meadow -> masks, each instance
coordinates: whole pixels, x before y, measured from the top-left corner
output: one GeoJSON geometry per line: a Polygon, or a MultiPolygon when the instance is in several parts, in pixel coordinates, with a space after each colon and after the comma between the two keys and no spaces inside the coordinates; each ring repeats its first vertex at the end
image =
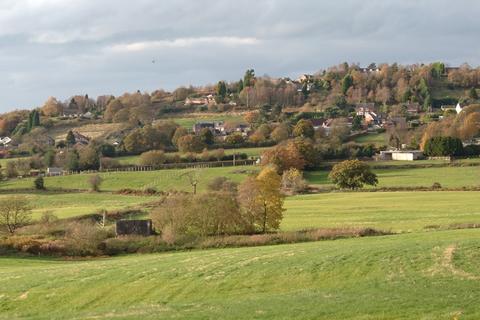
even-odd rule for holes
{"type": "MultiPolygon", "coordinates": [[[[128,188],[140,190],[147,188],[155,188],[159,191],[166,191],[174,189],[181,191],[193,191],[188,179],[184,174],[188,172],[195,172],[198,182],[198,190],[202,191],[206,190],[208,183],[216,177],[221,176],[227,177],[237,182],[241,182],[246,176],[252,172],[257,172],[259,168],[252,166],[238,166],[234,167],[205,168],[195,169],[181,169],[150,171],[130,172],[113,172],[99,173],[104,180],[101,186],[101,190],[106,191],[117,191],[121,189],[128,188]]],[[[67,189],[81,189],[88,190],[89,186],[88,179],[90,174],[78,174],[66,176],[48,177],[44,179],[46,188],[67,189]]],[[[26,188],[33,188],[33,178],[25,178],[23,179],[13,179],[0,183],[0,189],[7,190],[26,188]]]]}
{"type": "Polygon", "coordinates": [[[480,229],[465,230],[443,231],[260,247],[220,249],[162,254],[137,255],[91,260],[60,260],[33,258],[0,257],[0,319],[28,318],[33,319],[174,319],[415,319],[480,319],[479,299],[480,229]]]}
{"type": "MultiPolygon", "coordinates": [[[[409,169],[401,168],[377,169],[372,170],[377,174],[379,182],[377,187],[430,187],[433,183],[438,182],[444,187],[453,188],[457,188],[480,185],[480,166],[467,166],[465,167],[444,167],[422,168],[413,168],[409,169]]],[[[314,185],[332,185],[328,178],[328,171],[314,171],[312,172],[307,172],[305,176],[309,182],[314,185]]]]}
{"type": "MultiPolygon", "coordinates": [[[[176,117],[166,119],[171,120],[179,125],[191,130],[194,124],[198,122],[210,122],[219,121],[239,123],[243,123],[245,122],[242,115],[230,114],[220,114],[216,115],[216,114],[207,115],[197,114],[199,115],[192,114],[192,117],[176,117]]],[[[165,120],[164,118],[160,120],[165,120]]]]}
{"type": "MultiPolygon", "coordinates": [[[[124,209],[131,207],[136,207],[149,202],[155,201],[155,197],[141,196],[131,196],[107,193],[73,192],[64,193],[58,192],[29,192],[27,193],[15,193],[15,195],[27,198],[32,208],[33,219],[38,219],[44,212],[50,212],[61,218],[66,218],[85,215],[95,213],[102,209],[110,211],[124,209]]],[[[0,199],[10,198],[12,194],[0,194],[0,199]]]]}
{"type": "Polygon", "coordinates": [[[360,144],[372,144],[378,147],[386,144],[386,134],[384,133],[369,133],[369,134],[356,137],[353,141],[360,144]]]}
{"type": "Polygon", "coordinates": [[[432,228],[446,228],[454,224],[480,223],[479,192],[468,192],[461,191],[449,192],[434,192],[353,192],[327,193],[289,197],[285,202],[286,211],[281,226],[281,230],[300,230],[306,228],[370,227],[386,231],[392,231],[397,233],[427,231],[432,228]]]}

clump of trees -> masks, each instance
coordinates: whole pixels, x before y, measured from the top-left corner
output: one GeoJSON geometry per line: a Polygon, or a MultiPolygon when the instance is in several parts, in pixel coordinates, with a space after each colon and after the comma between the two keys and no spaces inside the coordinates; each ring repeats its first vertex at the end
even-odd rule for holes
{"type": "Polygon", "coordinates": [[[459,138],[438,136],[429,139],[425,144],[424,151],[425,155],[433,157],[442,156],[457,156],[463,154],[463,146],[462,142],[459,138]]]}
{"type": "Polygon", "coordinates": [[[369,165],[361,161],[357,160],[347,160],[342,162],[335,165],[329,175],[329,179],[334,183],[340,188],[345,189],[355,190],[363,187],[365,184],[374,186],[378,184],[378,180],[376,174],[372,172],[372,171],[369,165]]]}
{"type": "Polygon", "coordinates": [[[263,233],[278,229],[283,215],[283,196],[280,190],[281,184],[281,178],[273,168],[266,167],[257,176],[249,178],[238,186],[234,183],[224,178],[218,178],[211,182],[208,187],[209,191],[201,194],[176,194],[168,196],[160,206],[151,212],[151,217],[157,230],[161,233],[163,239],[170,243],[175,243],[181,239],[217,235],[248,234],[259,232],[263,233]]]}

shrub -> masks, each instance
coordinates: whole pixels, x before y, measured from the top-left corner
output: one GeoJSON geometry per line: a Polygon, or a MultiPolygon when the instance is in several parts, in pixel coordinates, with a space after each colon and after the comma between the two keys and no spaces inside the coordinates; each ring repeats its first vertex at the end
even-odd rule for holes
{"type": "Polygon", "coordinates": [[[45,188],[44,184],[44,180],[42,176],[38,176],[34,181],[34,185],[35,189],[40,190],[44,190],[45,188]]]}
{"type": "Polygon", "coordinates": [[[122,166],[118,160],[107,157],[104,157],[100,159],[102,169],[109,169],[118,168],[122,166]]]}
{"type": "Polygon", "coordinates": [[[432,185],[432,189],[441,189],[442,187],[442,185],[438,182],[434,182],[432,185]]]}
{"type": "Polygon", "coordinates": [[[101,244],[109,235],[105,229],[98,228],[97,225],[89,221],[76,221],[71,223],[67,226],[66,237],[67,253],[70,255],[80,256],[97,255],[101,252],[101,244]]]}
{"type": "Polygon", "coordinates": [[[145,166],[150,166],[157,167],[165,163],[166,159],[165,154],[162,150],[151,150],[153,151],[148,151],[141,154],[140,159],[140,165],[145,166]]]}
{"type": "Polygon", "coordinates": [[[100,175],[96,174],[96,175],[89,176],[88,180],[89,186],[90,184],[91,191],[98,192],[100,191],[100,186],[103,181],[103,179],[100,175]]]}

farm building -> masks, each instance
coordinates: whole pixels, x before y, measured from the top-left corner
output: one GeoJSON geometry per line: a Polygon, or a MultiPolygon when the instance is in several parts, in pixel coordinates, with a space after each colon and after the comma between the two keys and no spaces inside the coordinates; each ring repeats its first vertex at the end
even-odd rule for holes
{"type": "Polygon", "coordinates": [[[390,160],[407,161],[411,161],[418,160],[422,158],[423,158],[423,152],[419,150],[393,150],[391,151],[381,151],[380,154],[379,159],[382,160],[390,160]]]}

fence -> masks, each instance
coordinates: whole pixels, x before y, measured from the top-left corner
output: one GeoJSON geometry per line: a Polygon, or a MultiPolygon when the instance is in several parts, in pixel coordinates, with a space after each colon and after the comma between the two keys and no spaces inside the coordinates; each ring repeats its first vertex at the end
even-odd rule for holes
{"type": "Polygon", "coordinates": [[[103,172],[131,172],[150,171],[154,171],[172,169],[196,169],[203,168],[226,167],[240,166],[257,165],[257,159],[244,159],[246,160],[224,161],[202,162],[181,163],[177,163],[165,164],[158,166],[131,166],[98,170],[70,171],[65,171],[61,174],[46,174],[46,176],[72,175],[77,174],[87,174],[103,172]]]}

